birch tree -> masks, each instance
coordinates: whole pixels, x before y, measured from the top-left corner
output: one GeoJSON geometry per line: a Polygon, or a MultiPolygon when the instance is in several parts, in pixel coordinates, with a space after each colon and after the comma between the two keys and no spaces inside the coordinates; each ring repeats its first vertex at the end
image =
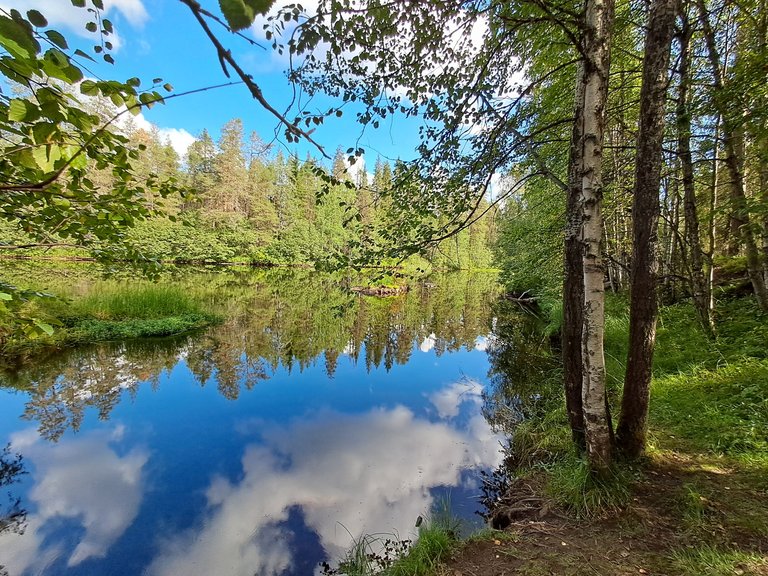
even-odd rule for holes
{"type": "Polygon", "coordinates": [[[571,172],[579,185],[580,235],[583,283],[582,334],[582,405],[587,456],[592,469],[602,475],[612,464],[612,431],[606,402],[604,349],[604,280],[605,271],[600,244],[603,236],[602,207],[602,150],[605,128],[605,109],[607,101],[610,64],[610,46],[615,7],[613,0],[586,0],[584,9],[583,52],[576,83],[576,111],[571,172]]]}

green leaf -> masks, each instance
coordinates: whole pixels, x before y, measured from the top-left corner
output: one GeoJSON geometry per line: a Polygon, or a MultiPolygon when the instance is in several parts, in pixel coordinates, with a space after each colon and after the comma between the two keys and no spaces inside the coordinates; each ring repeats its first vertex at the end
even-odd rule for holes
{"type": "Polygon", "coordinates": [[[63,50],[68,49],[68,45],[65,38],[62,34],[55,30],[49,30],[45,32],[45,34],[51,42],[63,50]]]}
{"type": "Polygon", "coordinates": [[[50,143],[52,135],[57,132],[57,124],[50,122],[38,122],[33,126],[32,131],[35,143],[42,144],[50,143]]]}
{"type": "Polygon", "coordinates": [[[25,122],[31,114],[29,109],[32,105],[28,101],[21,99],[13,99],[10,103],[8,111],[8,119],[15,122],[25,122]]]}
{"type": "Polygon", "coordinates": [[[97,31],[97,26],[96,22],[90,22],[86,23],[85,27],[87,31],[94,33],[97,31]]]}
{"type": "Polygon", "coordinates": [[[253,7],[246,4],[245,0],[219,0],[219,4],[227,22],[232,30],[237,31],[247,28],[253,23],[256,13],[253,7]]]}
{"type": "Polygon", "coordinates": [[[0,292],[0,300],[7,301],[9,301],[13,299],[13,297],[11,294],[4,292],[0,292]]]}
{"type": "Polygon", "coordinates": [[[46,173],[53,171],[55,162],[61,157],[60,147],[53,145],[36,146],[32,151],[32,155],[37,166],[46,173]]]}
{"type": "Polygon", "coordinates": [[[104,6],[102,0],[92,0],[93,5],[98,9],[100,10],[104,10],[104,6]]]}
{"type": "Polygon", "coordinates": [[[53,334],[54,330],[52,326],[34,317],[33,322],[37,327],[49,336],[53,334]]]}
{"type": "Polygon", "coordinates": [[[45,27],[49,24],[43,14],[38,11],[34,9],[27,11],[27,18],[33,26],[38,27],[45,27]]]}
{"type": "Polygon", "coordinates": [[[115,106],[120,107],[124,105],[124,100],[120,94],[116,93],[113,93],[109,95],[111,100],[115,106]]]}
{"type": "Polygon", "coordinates": [[[266,14],[274,4],[274,0],[245,0],[246,4],[257,14],[266,14]]]}
{"type": "Polygon", "coordinates": [[[67,55],[55,48],[53,48],[45,52],[43,63],[43,68],[48,75],[64,81],[70,84],[74,84],[80,81],[83,77],[82,71],[71,63],[67,55]]]}
{"type": "Polygon", "coordinates": [[[28,58],[36,56],[40,49],[39,45],[32,35],[31,31],[12,19],[8,18],[4,16],[0,16],[0,43],[14,58],[28,58]]]}
{"type": "Polygon", "coordinates": [[[80,90],[82,94],[89,96],[98,96],[99,92],[96,82],[89,80],[84,80],[80,85],[80,90]]]}
{"type": "Polygon", "coordinates": [[[93,57],[86,53],[80,49],[76,49],[75,51],[75,55],[86,58],[92,62],[96,62],[93,57]]]}
{"type": "Polygon", "coordinates": [[[71,0],[72,5],[76,7],[83,8],[85,7],[85,0],[71,0]]]}

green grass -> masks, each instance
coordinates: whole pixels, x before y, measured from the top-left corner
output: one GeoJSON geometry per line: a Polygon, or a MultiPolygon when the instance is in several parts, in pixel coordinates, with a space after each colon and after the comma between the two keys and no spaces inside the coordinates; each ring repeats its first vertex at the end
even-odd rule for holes
{"type": "Polygon", "coordinates": [[[218,317],[204,311],[201,305],[179,286],[143,283],[135,284],[122,283],[102,285],[84,297],[73,300],[71,304],[58,311],[62,328],[60,336],[67,344],[106,341],[136,338],[167,336],[201,328],[216,321],[218,317]]]}
{"type": "Polygon", "coordinates": [[[375,574],[383,576],[430,576],[435,574],[444,561],[460,544],[458,537],[461,526],[461,521],[451,515],[449,501],[441,501],[434,509],[430,517],[421,524],[416,541],[404,540],[392,535],[364,535],[355,539],[336,569],[324,563],[322,574],[329,576],[343,575],[348,576],[371,576],[375,574]]]}
{"type": "Polygon", "coordinates": [[[73,315],[88,316],[102,320],[119,320],[176,317],[188,314],[198,314],[202,312],[199,304],[181,287],[168,284],[151,284],[143,282],[138,284],[123,283],[102,285],[87,295],[72,302],[70,309],[73,315]]]}
{"type": "Polygon", "coordinates": [[[632,470],[617,466],[610,470],[606,478],[600,478],[592,474],[587,463],[582,459],[574,456],[558,462],[547,468],[548,472],[547,493],[555,502],[578,518],[595,518],[609,515],[623,508],[629,503],[631,496],[631,487],[636,478],[632,470]]]}
{"type": "Polygon", "coordinates": [[[37,318],[54,327],[54,334],[28,338],[23,334],[6,342],[3,354],[9,358],[32,355],[42,348],[53,346],[67,346],[97,342],[173,335],[204,327],[218,321],[218,315],[209,312],[194,292],[173,284],[155,284],[146,281],[120,282],[112,280],[92,283],[84,294],[77,294],[77,281],[73,282],[63,297],[32,300],[26,306],[25,314],[30,317],[37,318]]]}
{"type": "Polygon", "coordinates": [[[169,336],[204,327],[211,324],[213,318],[209,315],[199,314],[184,314],[186,315],[160,318],[121,320],[113,321],[86,319],[79,321],[71,328],[66,330],[66,343],[83,343],[109,341],[138,338],[169,336]]]}
{"type": "Polygon", "coordinates": [[[679,502],[683,524],[688,530],[700,530],[708,524],[709,519],[708,517],[711,513],[708,499],[702,493],[702,487],[694,483],[686,483],[682,485],[679,502]]]}
{"type": "Polygon", "coordinates": [[[696,548],[679,550],[673,556],[673,562],[676,568],[687,576],[731,576],[735,574],[755,574],[755,569],[760,568],[764,569],[768,568],[768,560],[763,555],[724,548],[719,548],[704,544],[696,548]]]}
{"type": "MultiPolygon", "coordinates": [[[[768,471],[768,315],[760,311],[752,298],[721,301],[718,306],[718,336],[711,340],[699,326],[693,307],[686,303],[661,308],[654,361],[650,421],[652,442],[668,447],[729,458],[757,471],[768,471]]],[[[512,432],[510,455],[522,474],[527,469],[546,469],[549,479],[549,489],[553,498],[580,517],[591,517],[621,506],[625,502],[631,478],[622,476],[597,483],[589,475],[583,462],[575,458],[561,398],[547,404],[545,412],[518,424],[512,432]]],[[[629,320],[626,297],[610,294],[606,304],[606,359],[609,394],[614,414],[618,408],[628,347],[629,320]]],[[[540,388],[554,397],[557,389],[549,382],[540,382],[540,388]]]]}
{"type": "Polygon", "coordinates": [[[768,360],[748,358],[730,363],[714,370],[699,368],[690,372],[664,376],[654,380],[651,410],[652,424],[667,437],[685,443],[689,449],[734,457],[768,464],[768,360]]]}
{"type": "Polygon", "coordinates": [[[432,516],[420,530],[418,538],[407,554],[400,557],[384,572],[385,576],[429,576],[435,573],[441,564],[459,544],[460,521],[451,515],[448,501],[440,503],[433,512],[432,516]]]}

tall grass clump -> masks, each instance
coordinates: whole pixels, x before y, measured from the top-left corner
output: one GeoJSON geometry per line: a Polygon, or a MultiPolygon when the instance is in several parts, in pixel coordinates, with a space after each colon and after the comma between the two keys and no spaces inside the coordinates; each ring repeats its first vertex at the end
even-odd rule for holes
{"type": "Polygon", "coordinates": [[[434,574],[443,561],[447,559],[454,548],[458,545],[461,526],[461,521],[450,513],[450,501],[442,500],[433,510],[431,516],[421,528],[416,542],[407,553],[395,561],[389,569],[385,572],[386,576],[428,576],[434,574]]]}
{"type": "Polygon", "coordinates": [[[631,498],[631,486],[635,479],[631,471],[618,466],[610,470],[607,477],[598,477],[591,472],[587,462],[574,456],[557,462],[548,468],[549,473],[547,491],[553,500],[579,518],[597,518],[615,513],[628,505],[631,498]]]}
{"type": "Polygon", "coordinates": [[[323,576],[371,576],[375,574],[383,576],[428,576],[436,574],[439,567],[459,544],[459,534],[461,527],[461,521],[451,514],[449,501],[443,500],[436,505],[427,521],[419,521],[419,532],[415,542],[390,535],[364,535],[355,539],[336,569],[326,562],[321,563],[323,576]]]}
{"type": "Polygon", "coordinates": [[[187,314],[199,314],[203,312],[199,304],[182,288],[174,285],[141,283],[136,285],[127,284],[111,285],[102,284],[94,291],[72,304],[72,311],[76,314],[86,315],[103,320],[120,320],[140,318],[158,318],[180,316],[187,314]]]}

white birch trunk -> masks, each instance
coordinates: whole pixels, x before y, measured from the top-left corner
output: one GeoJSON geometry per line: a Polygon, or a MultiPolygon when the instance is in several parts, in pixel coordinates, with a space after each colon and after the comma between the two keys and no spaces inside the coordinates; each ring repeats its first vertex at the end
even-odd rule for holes
{"type": "Polygon", "coordinates": [[[585,13],[583,82],[584,90],[584,106],[581,118],[576,118],[582,122],[581,191],[584,298],[582,349],[583,369],[582,405],[584,414],[587,455],[592,470],[599,474],[607,471],[612,459],[612,434],[606,402],[604,341],[604,282],[605,268],[601,250],[601,239],[603,235],[602,206],[603,194],[601,172],[602,154],[610,61],[610,42],[614,16],[614,0],[586,0],[585,13]]]}

